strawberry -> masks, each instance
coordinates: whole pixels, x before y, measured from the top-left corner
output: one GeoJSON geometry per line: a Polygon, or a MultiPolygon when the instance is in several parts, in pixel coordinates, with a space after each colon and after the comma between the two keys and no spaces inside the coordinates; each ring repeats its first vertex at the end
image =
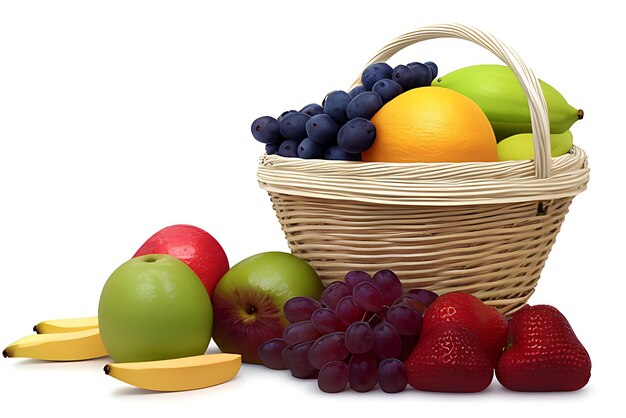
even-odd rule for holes
{"type": "Polygon", "coordinates": [[[444,392],[479,392],[489,386],[493,378],[493,369],[487,357],[480,347],[479,342],[475,334],[467,328],[454,324],[444,324],[421,338],[413,351],[405,363],[408,381],[411,386],[418,390],[444,392]]]}
{"type": "Polygon", "coordinates": [[[517,391],[571,391],[580,389],[586,385],[590,377],[591,361],[588,353],[578,339],[566,318],[554,307],[547,305],[525,306],[513,315],[509,325],[512,341],[502,355],[496,369],[497,380],[506,388],[517,391]]]}
{"type": "Polygon", "coordinates": [[[452,292],[440,296],[427,308],[423,320],[422,335],[426,334],[444,324],[452,323],[464,326],[475,333],[483,350],[495,369],[507,339],[507,319],[494,308],[487,305],[471,294],[462,292],[452,292]]]}

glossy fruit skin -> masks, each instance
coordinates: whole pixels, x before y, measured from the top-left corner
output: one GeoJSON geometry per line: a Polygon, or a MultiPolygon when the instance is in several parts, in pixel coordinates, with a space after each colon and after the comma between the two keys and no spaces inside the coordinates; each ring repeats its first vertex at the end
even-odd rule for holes
{"type": "Polygon", "coordinates": [[[222,277],[215,290],[213,298],[215,317],[213,332],[214,341],[223,352],[240,353],[244,362],[261,364],[256,351],[265,340],[282,337],[283,329],[290,324],[284,316],[283,307],[287,300],[297,296],[306,296],[317,300],[321,297],[324,287],[317,273],[306,262],[291,254],[282,252],[265,252],[246,258],[235,265],[222,277]]]}
{"type": "Polygon", "coordinates": [[[384,105],[370,120],[376,128],[376,139],[371,147],[362,153],[363,161],[401,162],[498,162],[497,145],[494,134],[488,119],[479,107],[467,97],[450,89],[428,86],[406,91],[384,105]]]}
{"type": "Polygon", "coordinates": [[[422,330],[422,337],[443,325],[451,323],[463,326],[475,333],[482,348],[490,362],[495,367],[506,343],[507,337],[507,321],[505,317],[492,307],[485,304],[479,299],[469,293],[461,292],[452,292],[440,296],[429,306],[424,315],[422,330]]]}
{"type": "MultiPolygon", "coordinates": [[[[520,133],[532,132],[528,100],[517,78],[509,67],[502,65],[475,65],[456,70],[433,81],[433,85],[452,89],[466,96],[475,102],[485,113],[492,125],[498,140],[520,133]]],[[[568,104],[562,94],[553,87],[540,80],[540,84],[546,101],[550,124],[550,133],[561,133],[569,129],[578,120],[582,118],[583,113],[568,104]]]]}
{"type": "Polygon", "coordinates": [[[100,333],[104,344],[109,354],[117,362],[129,362],[158,360],[191,356],[204,354],[210,341],[213,321],[213,312],[210,298],[198,276],[184,263],[173,256],[161,254],[151,254],[133,258],[118,267],[111,275],[104,286],[99,300],[98,315],[100,333]]]}
{"type": "Polygon", "coordinates": [[[525,306],[514,314],[509,324],[512,341],[502,355],[496,369],[496,377],[503,386],[511,390],[532,392],[543,391],[572,391],[580,389],[588,383],[591,373],[591,360],[588,353],[575,334],[570,324],[560,311],[549,305],[525,306]]]}
{"type": "Polygon", "coordinates": [[[191,225],[179,224],[166,227],[155,233],[139,248],[133,257],[149,254],[167,254],[178,258],[190,267],[201,280],[210,296],[212,296],[215,287],[220,279],[229,270],[229,264],[227,256],[223,248],[215,238],[203,229],[191,225]]]}
{"type": "Polygon", "coordinates": [[[475,334],[467,328],[451,323],[447,323],[428,334],[422,336],[414,350],[405,362],[409,384],[416,389],[427,391],[465,393],[482,391],[489,386],[493,378],[493,368],[480,346],[475,334]]]}
{"type": "MultiPolygon", "coordinates": [[[[498,156],[500,161],[515,160],[534,160],[534,141],[532,133],[521,133],[505,138],[498,143],[498,156]]],[[[550,135],[551,149],[551,157],[556,158],[569,152],[573,144],[573,134],[568,130],[563,133],[550,135]]]]}

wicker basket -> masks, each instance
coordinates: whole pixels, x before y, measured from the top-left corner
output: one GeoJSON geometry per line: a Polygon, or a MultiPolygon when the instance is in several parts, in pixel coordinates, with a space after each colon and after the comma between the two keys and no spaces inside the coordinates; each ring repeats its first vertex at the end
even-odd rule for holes
{"type": "Polygon", "coordinates": [[[347,271],[359,269],[372,273],[384,267],[395,271],[406,288],[427,288],[442,293],[459,290],[470,292],[504,313],[511,313],[524,305],[533,292],[548,255],[574,196],[585,189],[589,176],[586,154],[579,148],[573,147],[568,154],[555,158],[550,157],[549,126],[546,104],[537,79],[515,52],[489,34],[468,26],[454,24],[425,27],[399,37],[378,52],[368,63],[384,61],[404,47],[425,40],[437,38],[458,38],[474,42],[492,52],[514,71],[528,97],[535,143],[535,160],[480,163],[382,163],[312,160],[266,155],[261,156],[257,174],[260,186],[268,192],[292,253],[308,262],[319,274],[325,284],[342,279],[347,271]]]}

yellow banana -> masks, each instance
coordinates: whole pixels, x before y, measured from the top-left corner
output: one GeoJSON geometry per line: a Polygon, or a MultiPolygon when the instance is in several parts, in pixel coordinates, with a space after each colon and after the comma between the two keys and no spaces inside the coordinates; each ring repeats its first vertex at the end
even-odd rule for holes
{"type": "Polygon", "coordinates": [[[66,332],[71,332],[95,328],[98,328],[98,319],[97,315],[92,317],[60,319],[43,321],[34,326],[33,330],[39,334],[61,333],[66,332]]]}
{"type": "MultiPolygon", "coordinates": [[[[530,160],[534,159],[534,141],[532,132],[514,135],[506,138],[499,142],[497,146],[499,161],[516,160],[530,160]]],[[[551,147],[551,156],[554,158],[569,152],[573,144],[573,135],[569,130],[562,133],[550,135],[551,147]]]]}
{"type": "Polygon", "coordinates": [[[108,364],[103,368],[106,374],[137,387],[154,391],[180,391],[198,389],[220,384],[230,380],[237,374],[241,366],[241,355],[221,353],[219,354],[209,354],[173,359],[142,362],[114,363],[108,364]]]}
{"type": "Polygon", "coordinates": [[[91,359],[106,356],[107,352],[101,340],[98,327],[86,330],[62,333],[44,334],[34,334],[23,338],[9,345],[3,352],[3,357],[25,357],[43,360],[58,361],[70,361],[91,359]]]}

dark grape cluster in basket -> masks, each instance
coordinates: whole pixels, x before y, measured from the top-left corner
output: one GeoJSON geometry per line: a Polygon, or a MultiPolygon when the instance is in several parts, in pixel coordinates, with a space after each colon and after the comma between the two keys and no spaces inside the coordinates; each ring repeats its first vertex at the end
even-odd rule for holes
{"type": "Polygon", "coordinates": [[[284,329],[283,337],[271,339],[263,343],[258,350],[259,357],[264,365],[273,369],[289,369],[295,378],[317,378],[319,387],[322,391],[332,393],[343,391],[349,385],[352,390],[360,392],[370,391],[378,384],[384,392],[395,393],[404,390],[408,382],[404,362],[417,343],[422,326],[422,318],[427,307],[438,297],[434,292],[423,289],[404,290],[396,274],[389,270],[380,270],[372,276],[362,271],[352,271],[347,273],[344,281],[333,282],[326,288],[319,301],[306,297],[295,297],[286,302],[284,309],[285,316],[291,324],[284,329]]]}
{"type": "Polygon", "coordinates": [[[266,154],[277,154],[284,157],[296,157],[308,159],[349,160],[360,160],[362,152],[373,145],[376,135],[376,129],[370,120],[382,106],[402,93],[412,89],[430,85],[437,75],[438,69],[436,64],[430,61],[425,63],[415,62],[393,68],[384,62],[373,63],[364,70],[361,78],[362,84],[349,91],[337,90],[328,93],[321,104],[313,103],[307,105],[298,111],[292,110],[286,111],[276,118],[269,116],[263,116],[252,122],[251,131],[254,138],[265,145],[266,154]]]}

